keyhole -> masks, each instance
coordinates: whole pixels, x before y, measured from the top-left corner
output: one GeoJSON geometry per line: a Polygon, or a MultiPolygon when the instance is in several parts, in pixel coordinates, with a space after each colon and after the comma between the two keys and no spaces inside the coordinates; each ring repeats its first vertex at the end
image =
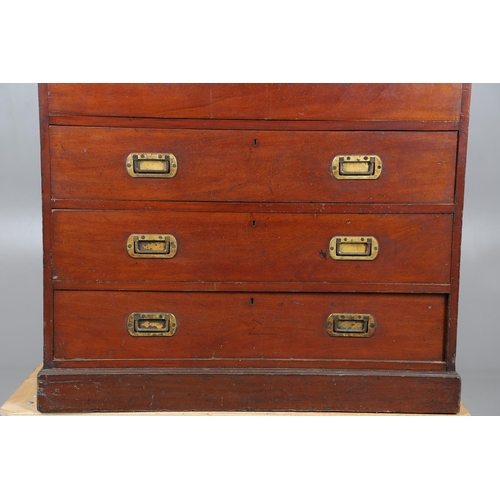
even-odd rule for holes
{"type": "Polygon", "coordinates": [[[252,227],[256,227],[256,222],[254,219],[252,222],[252,227]]]}
{"type": "Polygon", "coordinates": [[[256,146],[257,146],[258,141],[256,140],[258,139],[254,139],[253,141],[253,145],[256,146]]]}
{"type": "Polygon", "coordinates": [[[250,304],[253,305],[254,303],[254,298],[250,298],[250,304]]]}

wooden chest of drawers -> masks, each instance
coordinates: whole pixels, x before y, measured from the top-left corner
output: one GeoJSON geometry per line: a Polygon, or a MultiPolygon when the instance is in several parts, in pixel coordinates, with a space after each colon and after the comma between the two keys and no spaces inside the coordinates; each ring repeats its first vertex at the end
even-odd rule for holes
{"type": "Polygon", "coordinates": [[[460,245],[470,86],[454,84],[45,84],[39,86],[42,146],[45,294],[44,366],[38,377],[38,407],[45,412],[188,410],[209,411],[330,411],[452,413],[459,411],[460,379],[455,370],[460,245]]]}

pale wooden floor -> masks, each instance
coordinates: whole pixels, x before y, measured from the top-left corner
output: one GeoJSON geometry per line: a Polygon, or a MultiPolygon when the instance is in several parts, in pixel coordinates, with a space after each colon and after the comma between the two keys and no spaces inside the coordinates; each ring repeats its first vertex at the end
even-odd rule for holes
{"type": "MultiPolygon", "coordinates": [[[[43,414],[37,411],[36,406],[36,376],[42,365],[40,364],[11,396],[0,408],[0,416],[40,416],[63,415],[84,415],[80,413],[76,414],[43,414]]],[[[283,415],[306,416],[410,416],[413,414],[383,413],[351,413],[333,412],[329,413],[323,412],[144,412],[128,413],[123,412],[119,413],[86,413],[85,415],[104,416],[109,415],[139,415],[143,416],[158,415],[178,415],[193,416],[197,415],[218,416],[254,416],[263,415],[276,416],[283,415]]],[[[439,415],[442,416],[470,416],[470,414],[465,406],[461,404],[460,412],[455,415],[439,415]]]]}

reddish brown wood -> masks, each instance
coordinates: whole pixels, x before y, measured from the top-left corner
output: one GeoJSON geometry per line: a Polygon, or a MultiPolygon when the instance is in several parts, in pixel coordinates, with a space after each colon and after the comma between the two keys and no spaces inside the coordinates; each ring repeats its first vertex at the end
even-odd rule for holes
{"type": "Polygon", "coordinates": [[[417,207],[413,204],[392,204],[354,203],[350,204],[334,203],[305,203],[301,204],[283,203],[271,203],[201,202],[123,201],[93,200],[61,200],[57,199],[52,201],[53,208],[60,209],[72,209],[76,207],[83,210],[133,210],[137,212],[146,211],[179,211],[202,212],[236,212],[245,213],[266,212],[289,213],[315,213],[319,214],[326,213],[379,213],[383,214],[398,213],[407,213],[454,214],[455,204],[421,204],[417,207]]]}
{"type": "Polygon", "coordinates": [[[375,371],[294,369],[197,369],[193,368],[147,369],[121,369],[112,370],[98,369],[64,369],[40,370],[39,375],[38,409],[43,412],[152,411],[184,411],[188,408],[194,411],[328,411],[439,413],[458,413],[460,402],[460,377],[454,372],[375,371]]]}
{"type": "Polygon", "coordinates": [[[265,84],[182,85],[40,84],[44,241],[44,369],[39,376],[39,404],[42,411],[267,410],[457,412],[460,397],[460,380],[454,369],[458,299],[458,272],[470,85],[445,84],[265,84]],[[363,145],[383,148],[389,161],[380,180],[329,189],[331,157],[325,153],[332,144],[346,147],[363,145]],[[188,317],[173,339],[131,339],[118,325],[125,317],[121,305],[163,305],[164,298],[188,317]],[[180,148],[178,183],[164,190],[162,182],[124,177],[124,156],[130,145],[144,147],[160,143],[180,148]],[[349,307],[364,305],[377,308],[377,335],[369,339],[320,338],[321,324],[316,315],[325,315],[331,302],[349,307]],[[125,240],[131,232],[172,232],[180,242],[178,255],[171,261],[131,259],[125,252],[125,240]],[[340,262],[329,259],[327,242],[336,232],[347,235],[368,234],[377,237],[382,251],[374,262],[340,262]],[[56,296],[56,343],[53,338],[53,300],[56,296]],[[90,310],[95,320],[86,328],[84,318],[90,310]],[[399,317],[408,320],[402,329],[397,327],[399,317]],[[247,140],[259,142],[250,153],[247,140]]]}
{"type": "Polygon", "coordinates": [[[41,157],[42,212],[43,232],[43,315],[44,319],[43,332],[43,352],[44,366],[48,367],[52,366],[53,353],[53,302],[51,260],[52,226],[51,209],[51,173],[50,142],[48,118],[48,103],[47,84],[40,84],[38,89],[39,95],[40,135],[41,157]]]}
{"type": "Polygon", "coordinates": [[[49,111],[51,115],[68,115],[224,119],[318,120],[344,120],[407,121],[434,120],[455,121],[459,119],[460,113],[461,85],[457,84],[214,84],[151,84],[147,85],[125,84],[49,84],[49,111]]]}
{"type": "MultiPolygon", "coordinates": [[[[224,359],[224,367],[231,368],[290,368],[345,369],[388,370],[440,371],[446,371],[446,363],[441,361],[359,360],[317,360],[295,359],[291,360],[281,359],[250,359],[224,359]]],[[[210,369],[221,365],[221,361],[217,359],[150,359],[143,359],[127,360],[113,360],[113,368],[130,368],[130,366],[146,368],[158,367],[162,368],[187,367],[202,367],[210,369]]],[[[109,368],[109,361],[97,359],[67,360],[55,359],[54,364],[55,368],[109,368]]]]}
{"type": "MultiPolygon", "coordinates": [[[[372,293],[399,293],[422,294],[432,293],[437,294],[448,294],[452,286],[448,284],[382,283],[350,283],[288,282],[251,282],[251,284],[243,282],[149,282],[147,284],[147,291],[171,291],[180,292],[184,291],[235,292],[245,291],[266,292],[328,292],[355,293],[359,292],[372,293]]],[[[53,280],[53,290],[84,290],[145,291],[145,282],[99,282],[65,281],[53,280]]]]}
{"type": "Polygon", "coordinates": [[[341,359],[442,361],[443,357],[445,318],[445,296],[436,295],[328,294],[203,293],[91,292],[55,292],[55,345],[54,358],[59,359],[105,359],[111,367],[115,359],[219,359],[218,366],[224,366],[225,359],[306,359],[310,360],[341,359]],[[179,330],[171,337],[133,337],[126,330],[127,319],[132,312],[161,312],[175,314],[179,330]],[[327,318],[331,313],[370,314],[375,318],[376,326],[373,336],[365,338],[337,338],[329,336],[326,329],[327,318]]]}
{"type": "Polygon", "coordinates": [[[461,128],[459,133],[458,152],[455,198],[456,210],[454,218],[451,270],[451,278],[452,292],[449,299],[449,315],[448,332],[446,346],[446,358],[449,370],[455,370],[458,317],[459,289],[460,263],[462,232],[462,227],[465,181],[465,173],[467,152],[468,132],[471,91],[471,84],[466,84],[463,88],[462,106],[461,115],[461,128]]]}
{"type": "Polygon", "coordinates": [[[427,120],[413,121],[338,121],[317,120],[313,121],[303,120],[299,121],[255,120],[234,119],[230,120],[210,119],[175,119],[124,117],[68,116],[69,115],[55,116],[51,115],[49,119],[49,125],[65,125],[87,127],[110,127],[179,129],[226,130],[291,130],[324,131],[333,130],[347,131],[374,130],[378,131],[389,130],[411,131],[415,130],[428,131],[459,131],[460,121],[431,121],[427,120]]]}
{"type": "Polygon", "coordinates": [[[161,213],[53,211],[53,267],[54,279],[65,281],[120,282],[131,281],[147,283],[151,281],[224,282],[280,281],[291,282],[367,283],[449,283],[452,215],[370,215],[197,213],[181,212],[161,213]],[[171,259],[134,259],[128,255],[126,245],[128,237],[133,233],[158,234],[173,234],[178,241],[177,255],[171,259]],[[334,261],[329,255],[329,244],[331,237],[338,236],[372,236],[377,239],[380,247],[378,257],[372,261],[334,261]]]}
{"type": "Polygon", "coordinates": [[[302,132],[176,130],[63,127],[51,127],[52,195],[58,199],[198,201],[389,203],[453,203],[454,194],[457,134],[453,132],[302,132]],[[178,162],[178,174],[172,179],[133,178],[127,173],[126,159],[131,152],[158,152],[175,154],[178,162]],[[346,154],[378,155],[383,161],[382,173],[377,180],[337,180],[330,174],[333,157],[346,154]]]}

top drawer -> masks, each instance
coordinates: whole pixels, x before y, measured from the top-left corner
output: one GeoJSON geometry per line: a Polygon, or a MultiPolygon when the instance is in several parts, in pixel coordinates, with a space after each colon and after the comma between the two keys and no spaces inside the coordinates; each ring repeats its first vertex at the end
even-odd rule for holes
{"type": "Polygon", "coordinates": [[[52,195],[54,199],[69,200],[255,202],[396,203],[453,203],[454,197],[457,133],[453,132],[362,132],[358,131],[340,132],[221,130],[167,130],[147,128],[91,127],[70,127],[52,126],[50,132],[51,171],[52,195]],[[377,156],[381,164],[373,165],[372,180],[362,175],[333,175],[340,171],[340,158],[345,158],[344,169],[361,168],[361,173],[366,174],[371,161],[364,161],[377,156]],[[172,154],[176,159],[175,175],[166,171],[165,154],[172,154]],[[137,164],[152,166],[155,170],[140,170],[139,174],[134,173],[137,164]],[[153,162],[147,158],[150,154],[156,158],[161,154],[162,160],[153,162]],[[336,165],[332,165],[334,157],[338,159],[336,165]],[[158,179],[158,172],[166,176],[158,179]]]}
{"type": "Polygon", "coordinates": [[[174,118],[225,119],[307,120],[376,121],[458,121],[460,116],[462,84],[49,84],[49,115],[68,115],[174,118]]]}

